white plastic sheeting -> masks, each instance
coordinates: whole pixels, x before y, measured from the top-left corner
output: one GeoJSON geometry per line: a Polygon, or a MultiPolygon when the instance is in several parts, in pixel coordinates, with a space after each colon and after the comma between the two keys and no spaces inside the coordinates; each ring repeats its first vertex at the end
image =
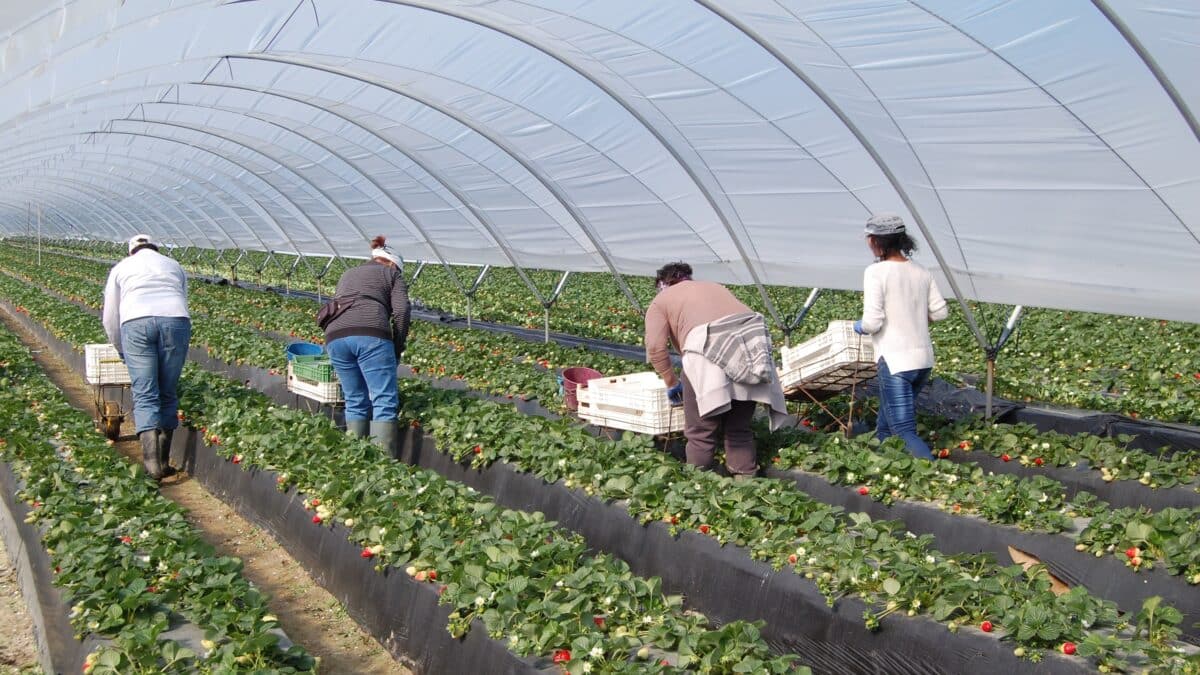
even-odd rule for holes
{"type": "Polygon", "coordinates": [[[942,269],[967,298],[1200,321],[1200,83],[1200,5],[1190,0],[467,0],[6,0],[0,20],[0,231],[26,233],[28,203],[42,206],[50,233],[116,240],[143,229],[177,244],[362,256],[370,236],[383,232],[410,259],[646,274],[672,258],[689,260],[703,276],[731,282],[857,288],[868,256],[860,229],[871,211],[897,210],[922,231],[920,261],[942,269]]]}

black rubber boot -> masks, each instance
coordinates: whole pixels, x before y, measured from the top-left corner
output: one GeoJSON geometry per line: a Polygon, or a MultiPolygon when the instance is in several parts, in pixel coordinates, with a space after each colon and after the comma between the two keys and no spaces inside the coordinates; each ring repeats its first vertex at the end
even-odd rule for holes
{"type": "Polygon", "coordinates": [[[162,471],[160,463],[158,442],[159,430],[155,429],[151,429],[138,434],[142,449],[144,467],[151,478],[158,480],[162,478],[162,471]]]}
{"type": "Polygon", "coordinates": [[[163,477],[175,475],[178,471],[170,464],[170,455],[174,433],[174,429],[158,429],[157,446],[161,473],[163,477]]]}
{"type": "Polygon", "coordinates": [[[386,450],[390,455],[394,455],[396,447],[398,425],[397,421],[370,421],[370,438],[373,443],[386,450]]]}

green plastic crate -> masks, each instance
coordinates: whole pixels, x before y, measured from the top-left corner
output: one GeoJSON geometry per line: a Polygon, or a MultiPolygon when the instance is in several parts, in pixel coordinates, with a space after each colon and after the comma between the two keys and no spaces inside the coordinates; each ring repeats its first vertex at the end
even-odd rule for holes
{"type": "Polygon", "coordinates": [[[330,383],[336,379],[336,375],[328,356],[319,355],[317,356],[297,356],[293,358],[293,373],[296,378],[310,382],[319,383],[330,383]]]}

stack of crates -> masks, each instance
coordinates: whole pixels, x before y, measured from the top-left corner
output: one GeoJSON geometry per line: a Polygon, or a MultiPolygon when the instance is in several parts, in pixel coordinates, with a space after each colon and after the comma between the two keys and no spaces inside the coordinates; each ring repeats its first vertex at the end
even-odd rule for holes
{"type": "Polygon", "coordinates": [[[587,387],[578,388],[578,413],[581,419],[599,426],[654,435],[661,435],[684,431],[684,412],[682,406],[671,406],[666,393],[667,387],[661,378],[654,372],[643,372],[620,376],[595,378],[589,381],[587,387]]]}
{"type": "Polygon", "coordinates": [[[783,366],[779,373],[779,379],[785,392],[802,388],[814,392],[838,392],[847,390],[854,385],[875,377],[876,373],[875,357],[871,338],[854,333],[853,321],[832,321],[825,332],[795,347],[785,347],[781,349],[783,366]]]}
{"type": "Polygon", "coordinates": [[[287,384],[289,391],[321,403],[340,403],[344,401],[340,385],[328,356],[324,355],[296,356],[288,361],[287,384]]]}
{"type": "Polygon", "coordinates": [[[86,381],[92,385],[129,385],[131,381],[128,370],[115,347],[110,344],[86,344],[84,348],[85,354],[85,373],[86,381]]]}

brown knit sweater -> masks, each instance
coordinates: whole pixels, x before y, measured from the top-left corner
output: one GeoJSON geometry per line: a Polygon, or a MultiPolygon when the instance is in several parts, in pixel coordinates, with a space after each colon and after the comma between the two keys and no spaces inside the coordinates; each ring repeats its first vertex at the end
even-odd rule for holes
{"type": "Polygon", "coordinates": [[[648,308],[645,320],[645,343],[648,360],[668,386],[673,386],[678,379],[671,364],[667,339],[679,351],[689,332],[696,327],[730,315],[753,311],[734,296],[723,286],[718,283],[692,280],[680,282],[660,292],[648,308]]]}

